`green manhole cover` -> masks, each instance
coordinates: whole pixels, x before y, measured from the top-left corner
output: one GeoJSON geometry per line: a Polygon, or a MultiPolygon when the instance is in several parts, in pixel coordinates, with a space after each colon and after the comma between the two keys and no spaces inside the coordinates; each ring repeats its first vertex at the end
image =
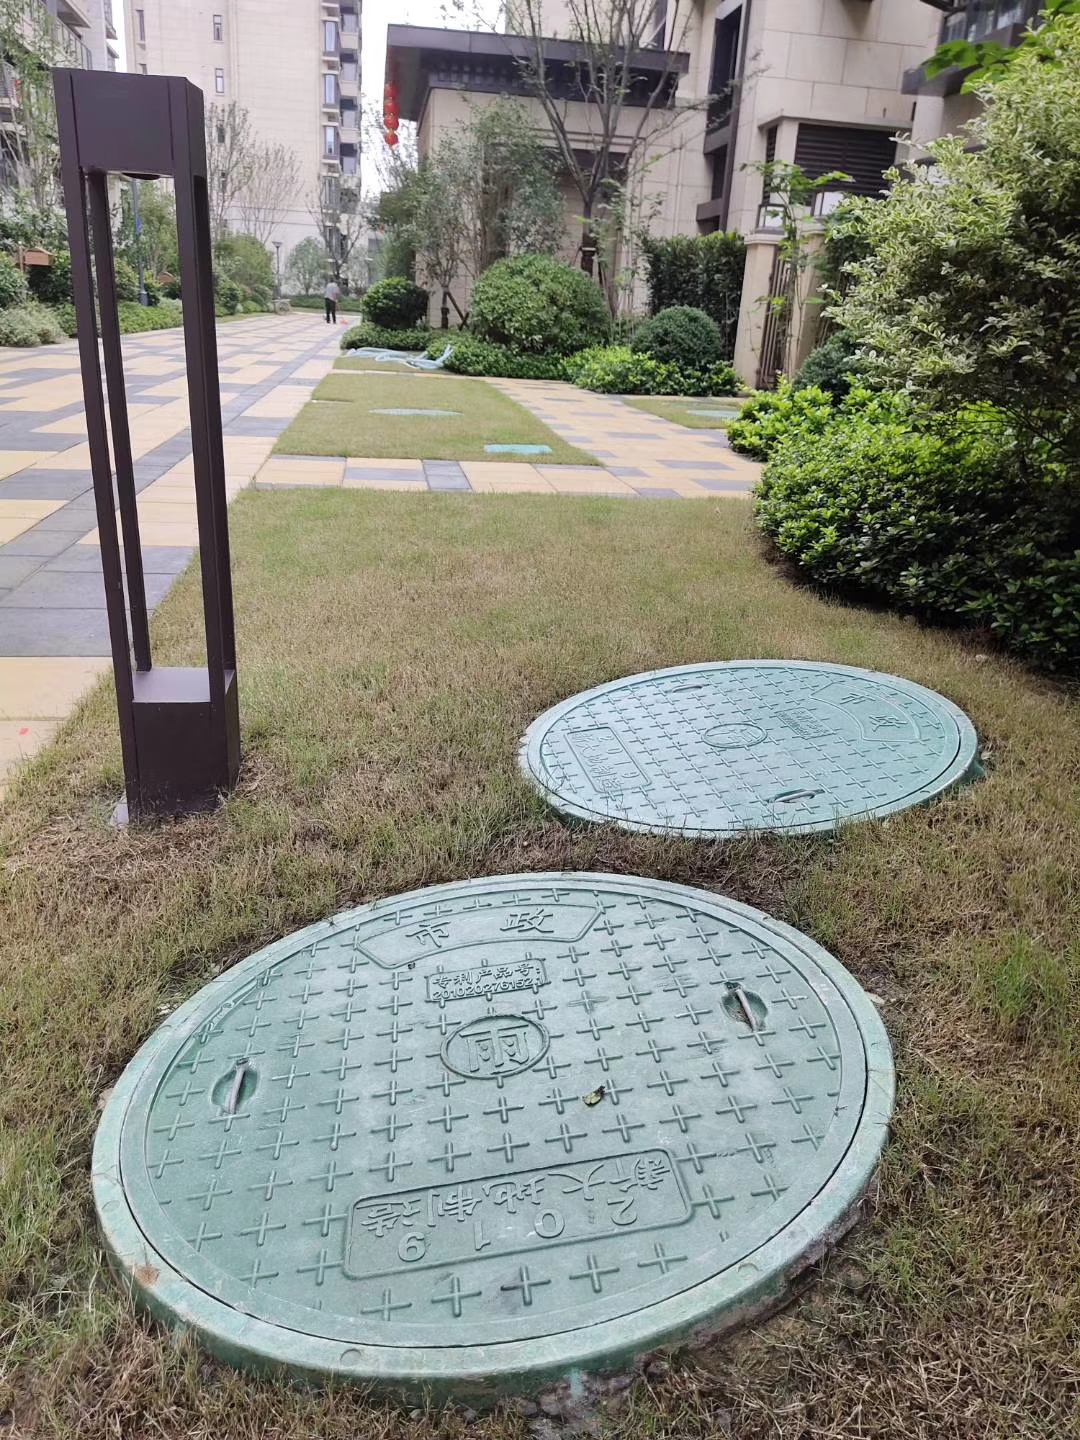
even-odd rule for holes
{"type": "Polygon", "coordinates": [[[94,1195],[111,1257],[146,1305],[233,1363],[462,1395],[526,1388],[560,1375],[618,1365],[661,1341],[743,1319],[749,1308],[781,1298],[802,1261],[842,1230],[876,1166],[890,1113],[894,1081],[888,1041],[873,1006],[843,967],[813,942],[752,909],[695,889],[614,875],[515,875],[435,887],[357,909],[283,939],[221,976],[176,1011],[131,1061],[107,1103],[94,1150],[94,1195]]]}
{"type": "Polygon", "coordinates": [[[977,735],[964,713],[940,695],[898,677],[839,665],[785,661],[733,661],[670,668],[636,675],[578,694],[541,715],[523,736],[520,759],[525,774],[557,810],[573,818],[612,822],[631,830],[715,838],[743,831],[778,829],[799,833],[831,830],[844,821],[884,816],[926,801],[979,772],[977,735]]]}

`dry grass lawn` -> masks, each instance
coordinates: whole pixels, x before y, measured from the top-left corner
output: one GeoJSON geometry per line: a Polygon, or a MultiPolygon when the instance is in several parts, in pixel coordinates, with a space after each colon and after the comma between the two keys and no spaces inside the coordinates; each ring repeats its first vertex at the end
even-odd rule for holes
{"type": "MultiPolygon", "coordinates": [[[[241,786],[216,815],[117,833],[106,821],[121,784],[112,700],[102,685],[8,796],[0,832],[0,1433],[37,1440],[457,1440],[526,1440],[530,1424],[510,1408],[472,1423],[453,1411],[408,1413],[356,1392],[313,1393],[231,1373],[132,1313],[101,1263],[87,1184],[89,1149],[101,1096],[164,1010],[263,943],[347,904],[433,882],[520,868],[607,868],[698,884],[765,908],[828,945],[882,1001],[899,1068],[899,1103],[876,1211],[786,1314],[637,1381],[619,1411],[597,1418],[599,1440],[854,1440],[1043,1440],[1080,1434],[1080,727],[1074,698],[958,639],[882,614],[827,604],[793,587],[761,559],[740,502],[635,502],[534,497],[400,496],[332,491],[245,494],[232,509],[245,759],[241,786]],[[929,808],[825,838],[698,845],[561,825],[517,778],[515,743],[534,714],[569,693],[628,672],[698,659],[752,656],[825,658],[897,672],[943,691],[974,716],[988,757],[989,777],[929,808]]],[[[188,574],[154,622],[162,660],[192,661],[198,590],[188,574]]]]}

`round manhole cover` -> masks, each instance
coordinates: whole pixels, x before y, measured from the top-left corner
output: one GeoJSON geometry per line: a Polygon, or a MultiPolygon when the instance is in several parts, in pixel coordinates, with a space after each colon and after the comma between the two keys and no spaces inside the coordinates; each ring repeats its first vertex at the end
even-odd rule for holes
{"type": "Polygon", "coordinates": [[[978,771],[978,737],[965,714],[942,696],[898,677],[839,665],[783,661],[740,661],[677,667],[635,675],[579,694],[545,712],[528,728],[521,745],[521,768],[553,807],[569,817],[614,823],[631,830],[715,838],[743,831],[778,829],[799,833],[830,830],[846,820],[884,816],[930,799],[978,771]]]}
{"type": "Polygon", "coordinates": [[[888,1041],[875,1010],[844,967],[810,940],[749,908],[685,886],[606,875],[517,875],[442,886],[366,906],[285,938],[224,974],[175,1012],[134,1058],[108,1100],[94,1150],[94,1193],[107,1244],[117,1265],[150,1308],[232,1362],[461,1394],[524,1388],[575,1370],[609,1368],[662,1341],[743,1318],[749,1308],[782,1297],[801,1260],[839,1232],[876,1166],[891,1108],[894,1081],[888,1041]]]}

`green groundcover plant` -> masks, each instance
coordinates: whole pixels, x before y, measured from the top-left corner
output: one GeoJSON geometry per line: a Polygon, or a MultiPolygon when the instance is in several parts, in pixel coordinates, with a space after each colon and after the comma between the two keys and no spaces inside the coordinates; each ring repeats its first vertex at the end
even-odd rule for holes
{"type": "Polygon", "coordinates": [[[428,358],[439,359],[449,343],[453,348],[444,368],[451,372],[464,375],[524,379],[557,380],[566,379],[565,362],[561,357],[554,355],[523,353],[499,344],[479,340],[468,335],[455,335],[439,330],[427,350],[428,358]]]}
{"type": "Polygon", "coordinates": [[[700,369],[663,362],[625,346],[592,347],[567,358],[565,363],[566,377],[579,387],[602,393],[645,395],[718,396],[736,394],[739,388],[738,378],[732,366],[722,361],[700,369]]]}
{"type": "Polygon", "coordinates": [[[391,329],[365,321],[349,328],[342,337],[339,347],[344,351],[368,348],[391,349],[420,352],[442,338],[442,349],[454,340],[454,333],[415,328],[391,329]]]}
{"type": "Polygon", "coordinates": [[[732,449],[753,459],[766,460],[776,445],[793,431],[819,433],[833,418],[832,397],[824,390],[811,385],[796,390],[790,382],[782,381],[775,391],[760,391],[753,394],[743,406],[737,419],[728,426],[727,437],[732,449]]]}

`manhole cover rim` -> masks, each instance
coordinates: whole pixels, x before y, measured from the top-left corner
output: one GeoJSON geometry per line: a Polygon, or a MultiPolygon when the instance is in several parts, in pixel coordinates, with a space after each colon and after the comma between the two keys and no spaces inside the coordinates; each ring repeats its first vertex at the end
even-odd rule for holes
{"type": "Polygon", "coordinates": [[[440,895],[494,882],[553,885],[573,881],[634,890],[656,886],[663,897],[699,906],[707,899],[758,925],[800,950],[838,990],[861,1039],[867,1076],[861,1112],[844,1154],[810,1201],[751,1254],[755,1275],[746,1272],[749,1258],[657,1302],[604,1321],[540,1336],[450,1347],[386,1345],[317,1336],[248,1314],[199,1288],[158,1251],[135,1216],[120,1176],[120,1150],[125,1123],[143,1077],[166,1047],[175,1050],[194,1030],[208,1003],[298,950],[309,936],[326,937],[329,927],[348,926],[402,898],[397,895],[350,909],[286,935],[221,974],[182,1003],[145,1042],[122,1073],[105,1106],[93,1146],[92,1187],[101,1230],[110,1261],[137,1298],[159,1319],[191,1329],[211,1353],[245,1368],[281,1368],[292,1373],[416,1387],[445,1386],[448,1394],[481,1377],[501,1388],[520,1388],[572,1369],[600,1369],[628,1362],[633,1355],[694,1331],[730,1328],[756,1306],[780,1301],[789,1291],[788,1278],[835,1233],[841,1233],[877,1169],[893,1109],[895,1078],[891,1047],[879,1012],[844,966],[811,938],[747,905],[695,887],[594,872],[539,872],[495,876],[425,888],[421,893],[436,901],[440,895]]]}
{"type": "Polygon", "coordinates": [[[574,694],[546,709],[529,724],[518,745],[518,766],[526,781],[552,809],[565,817],[590,823],[611,824],[634,834],[675,835],[714,841],[740,834],[777,832],[792,835],[834,832],[843,825],[865,820],[882,819],[936,799],[978,774],[979,744],[977,732],[969,716],[947,697],[905,677],[829,661],[739,659],[724,661],[703,661],[625,675],[574,694]],[[590,806],[551,787],[544,778],[546,769],[540,747],[551,730],[578,707],[630,686],[703,671],[739,669],[824,670],[864,680],[885,681],[926,703],[931,702],[956,728],[953,758],[932,778],[893,800],[831,818],[749,826],[732,825],[720,829],[691,823],[688,816],[681,823],[648,822],[590,806]]]}

